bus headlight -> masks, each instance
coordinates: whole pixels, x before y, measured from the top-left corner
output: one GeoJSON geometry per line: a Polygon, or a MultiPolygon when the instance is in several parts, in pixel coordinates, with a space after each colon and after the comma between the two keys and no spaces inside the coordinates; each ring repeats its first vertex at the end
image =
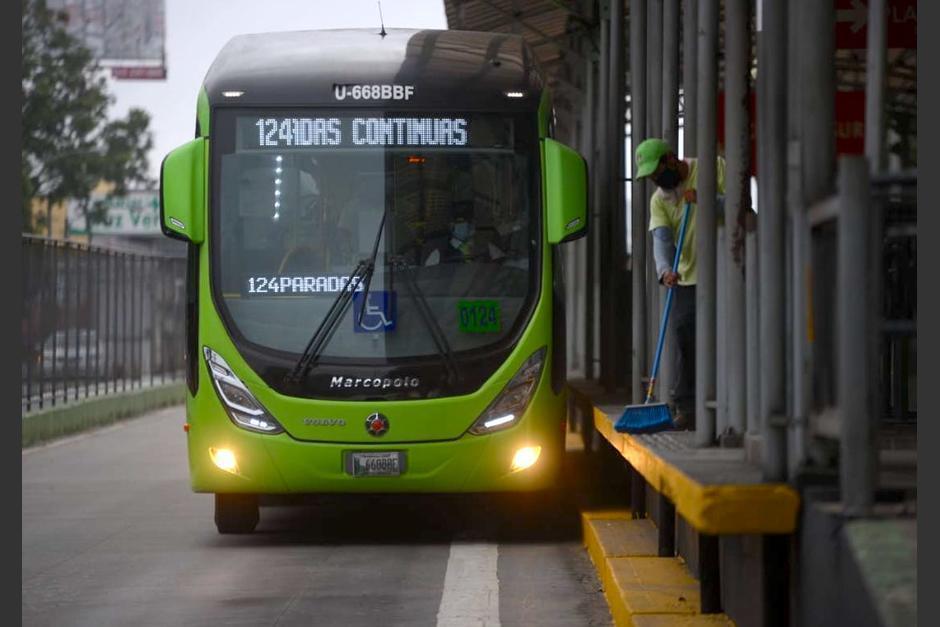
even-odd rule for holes
{"type": "Polygon", "coordinates": [[[540,378],[546,352],[546,348],[542,347],[532,354],[520,368],[519,370],[468,431],[476,435],[490,433],[511,427],[521,418],[533,395],[540,378]]]}
{"type": "Polygon", "coordinates": [[[515,453],[511,464],[511,472],[517,472],[533,466],[538,461],[541,451],[542,446],[529,446],[518,449],[515,453]]]}
{"type": "Polygon", "coordinates": [[[219,355],[208,347],[204,347],[204,356],[217,393],[230,418],[238,426],[252,431],[269,434],[281,433],[284,429],[253,396],[247,388],[233,372],[225,360],[219,355]]]}

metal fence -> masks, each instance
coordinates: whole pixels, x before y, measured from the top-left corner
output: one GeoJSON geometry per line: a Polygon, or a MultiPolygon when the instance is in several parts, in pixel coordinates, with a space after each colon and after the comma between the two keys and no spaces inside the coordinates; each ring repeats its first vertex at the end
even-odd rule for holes
{"type": "Polygon", "coordinates": [[[136,389],[182,378],[184,370],[185,259],[172,256],[126,252],[72,242],[24,235],[22,239],[24,312],[22,322],[22,406],[24,413],[80,399],[136,389]]]}

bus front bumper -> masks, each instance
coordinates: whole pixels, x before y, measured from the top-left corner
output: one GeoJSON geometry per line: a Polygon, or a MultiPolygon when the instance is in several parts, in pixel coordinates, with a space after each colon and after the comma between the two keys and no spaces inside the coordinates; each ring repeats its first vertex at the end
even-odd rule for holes
{"type": "Polygon", "coordinates": [[[284,433],[275,436],[256,434],[218,423],[200,428],[193,424],[188,434],[192,489],[197,492],[275,494],[410,492],[487,492],[544,490],[555,486],[564,448],[563,423],[557,420],[538,420],[530,415],[522,423],[504,431],[481,436],[467,434],[456,440],[420,443],[354,444],[297,441],[284,433]],[[400,475],[354,477],[350,471],[347,456],[354,452],[381,452],[402,451],[404,464],[400,475]],[[540,449],[536,463],[523,469],[514,469],[513,463],[521,448],[540,449]],[[229,451],[234,465],[225,471],[212,461],[219,451],[229,451]]]}

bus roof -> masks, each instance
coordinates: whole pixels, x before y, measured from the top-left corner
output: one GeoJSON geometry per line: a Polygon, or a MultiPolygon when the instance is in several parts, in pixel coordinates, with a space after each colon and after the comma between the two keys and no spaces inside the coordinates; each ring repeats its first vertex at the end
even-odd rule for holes
{"type": "Polygon", "coordinates": [[[374,29],[345,29],[265,33],[235,36],[225,45],[208,71],[204,83],[210,106],[268,107],[349,106],[406,109],[516,110],[528,111],[537,109],[544,83],[533,54],[518,34],[446,30],[389,29],[384,37],[374,29]],[[356,97],[352,85],[379,85],[380,91],[370,88],[365,99],[356,97]],[[411,86],[411,90],[393,89],[395,85],[411,86]],[[392,89],[381,90],[382,85],[390,85],[392,89]],[[507,98],[507,92],[518,92],[507,98]]]}

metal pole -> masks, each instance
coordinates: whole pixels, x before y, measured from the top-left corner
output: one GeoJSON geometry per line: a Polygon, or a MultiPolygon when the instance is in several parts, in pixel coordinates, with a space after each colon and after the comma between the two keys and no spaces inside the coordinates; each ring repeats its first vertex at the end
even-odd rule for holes
{"type": "Polygon", "coordinates": [[[867,159],[863,157],[844,157],[840,160],[839,177],[839,205],[837,283],[839,337],[838,386],[838,404],[841,421],[840,460],[842,496],[846,516],[863,516],[870,513],[874,494],[875,464],[875,422],[869,398],[871,392],[869,384],[871,345],[868,340],[875,331],[871,322],[869,295],[869,258],[874,251],[870,251],[871,208],[867,159]]]}
{"type": "MultiPolygon", "coordinates": [[[[663,4],[663,47],[662,80],[663,91],[662,98],[663,138],[679,155],[678,121],[679,83],[679,0],[666,0],[663,4]]],[[[673,366],[674,362],[672,334],[666,333],[657,386],[660,391],[660,399],[666,398],[674,380],[673,366]]],[[[659,312],[661,313],[665,306],[666,290],[657,287],[660,299],[659,312]]]]}
{"type": "Polygon", "coordinates": [[[52,246],[53,260],[52,275],[53,279],[51,285],[52,309],[54,313],[52,331],[52,355],[51,386],[52,390],[51,403],[55,407],[57,390],[57,367],[56,367],[58,347],[58,332],[61,321],[58,292],[59,278],[59,261],[58,261],[60,245],[53,241],[52,246]]]}
{"type": "MultiPolygon", "coordinates": [[[[596,170],[596,180],[595,209],[599,235],[599,269],[607,269],[611,268],[609,226],[607,210],[609,194],[608,184],[609,176],[609,165],[611,150],[610,130],[608,125],[609,93],[608,71],[610,50],[609,41],[609,19],[605,16],[600,20],[599,69],[599,82],[600,86],[598,118],[598,166],[596,170]]],[[[599,299],[600,319],[599,338],[610,338],[611,328],[609,281],[599,272],[599,299]]],[[[600,377],[603,387],[610,389],[612,381],[611,359],[614,348],[609,341],[600,341],[600,377]]]]}
{"type": "MultiPolygon", "coordinates": [[[[156,354],[156,313],[157,300],[154,295],[159,293],[155,290],[148,290],[149,336],[149,363],[150,387],[154,386],[156,364],[155,360],[156,354]]],[[[147,275],[147,286],[154,286],[158,285],[155,278],[157,274],[155,270],[158,264],[158,259],[152,258],[148,264],[149,268],[147,275]]]]}
{"type": "Polygon", "coordinates": [[[627,343],[628,313],[626,299],[625,271],[624,154],[625,112],[625,88],[624,4],[623,0],[613,0],[610,5],[610,20],[609,99],[608,120],[610,148],[610,165],[608,191],[610,195],[608,236],[611,240],[611,264],[607,273],[610,284],[609,298],[611,310],[610,320],[612,324],[610,337],[613,341],[612,361],[614,389],[626,384],[626,357],[623,350],[627,343]]]}
{"type": "Polygon", "coordinates": [[[584,346],[584,377],[589,380],[594,379],[595,293],[595,245],[597,238],[597,227],[595,223],[596,209],[596,192],[595,181],[598,161],[595,154],[596,146],[597,122],[597,83],[595,79],[595,62],[589,61],[587,65],[587,95],[586,128],[588,136],[586,157],[588,161],[589,188],[591,192],[588,226],[590,230],[589,236],[585,238],[586,258],[586,272],[584,346]]]}
{"type": "Polygon", "coordinates": [[[811,387],[812,349],[809,339],[809,314],[807,282],[810,262],[810,231],[805,208],[831,195],[834,188],[835,162],[834,111],[835,89],[835,4],[810,0],[802,0],[798,5],[799,30],[791,38],[799,37],[800,127],[801,159],[800,186],[792,190],[790,203],[792,238],[792,361],[792,435],[793,449],[788,456],[791,477],[805,456],[806,423],[808,419],[811,387]],[[804,195],[799,198],[799,187],[804,195]]]}
{"type": "Polygon", "coordinates": [[[724,446],[722,439],[728,428],[728,357],[727,334],[727,289],[726,276],[728,269],[726,235],[724,216],[716,214],[715,287],[715,387],[716,404],[715,409],[715,432],[719,439],[719,444],[724,446]]]}
{"type": "Polygon", "coordinates": [[[647,95],[649,106],[647,111],[649,136],[663,138],[663,10],[664,0],[647,0],[647,54],[648,66],[650,70],[647,74],[647,95]]]}
{"type": "MultiPolygon", "coordinates": [[[[663,122],[662,115],[663,101],[663,0],[647,0],[647,67],[647,137],[663,138],[663,122]]],[[[647,236],[643,238],[646,246],[646,257],[649,261],[646,265],[647,328],[646,332],[647,344],[647,355],[654,355],[664,296],[659,286],[653,261],[652,238],[647,236]]],[[[646,212],[644,223],[649,224],[648,198],[644,204],[646,212]]],[[[653,186],[651,182],[647,191],[652,194],[653,186]]]]}
{"type": "MultiPolygon", "coordinates": [[[[760,431],[759,387],[758,383],[760,363],[759,351],[758,306],[758,266],[757,233],[752,227],[746,234],[745,238],[746,258],[745,262],[746,304],[746,435],[751,436],[757,435],[760,431]]],[[[753,213],[749,219],[754,220],[753,213]]]]}
{"type": "MultiPolygon", "coordinates": [[[[794,326],[802,323],[794,322],[794,312],[801,310],[802,304],[794,301],[802,295],[794,293],[794,287],[798,285],[798,265],[794,265],[794,239],[800,240],[799,233],[794,237],[794,225],[800,222],[800,210],[803,200],[802,138],[803,112],[802,90],[805,88],[802,73],[804,49],[806,45],[801,39],[805,36],[801,0],[788,3],[787,22],[787,90],[786,113],[787,160],[784,181],[787,207],[784,222],[784,274],[787,278],[784,291],[785,310],[784,331],[784,395],[785,401],[780,421],[780,429],[791,429],[791,418],[795,415],[794,400],[794,386],[799,370],[794,368],[794,326]]],[[[785,442],[785,460],[790,460],[789,442],[785,442]]],[[[790,433],[784,430],[784,437],[788,438],[790,433]]]]}
{"type": "Polygon", "coordinates": [[[593,195],[591,202],[593,243],[592,247],[591,266],[593,270],[592,295],[591,299],[594,312],[592,320],[592,379],[600,379],[603,363],[603,351],[600,332],[602,328],[603,308],[601,300],[600,275],[601,251],[604,245],[600,227],[602,173],[603,163],[603,141],[600,136],[604,127],[604,102],[602,96],[605,82],[598,60],[595,64],[594,122],[593,160],[594,165],[591,182],[593,195]]]}
{"type": "MultiPolygon", "coordinates": [[[[643,399],[642,373],[647,368],[646,333],[647,324],[646,281],[646,201],[645,180],[632,180],[631,185],[632,253],[632,295],[633,299],[631,388],[633,403],[640,403],[643,399]]],[[[646,0],[630,0],[630,22],[631,50],[630,54],[631,120],[631,148],[635,148],[646,136],[646,0]]]]}
{"type": "Polygon", "coordinates": [[[787,6],[777,0],[762,0],[762,25],[758,81],[763,83],[758,115],[764,135],[763,161],[759,164],[761,181],[764,192],[759,207],[758,234],[760,363],[760,415],[763,437],[762,462],[764,480],[781,482],[786,476],[786,447],[785,432],[780,423],[785,411],[785,347],[784,343],[785,279],[783,259],[785,234],[784,227],[786,156],[786,100],[787,6]]]}
{"type": "Polygon", "coordinates": [[[877,173],[885,169],[884,132],[884,102],[886,55],[886,0],[869,0],[868,11],[866,73],[865,146],[865,152],[873,173],[877,173]]]}
{"type": "Polygon", "coordinates": [[[39,382],[38,391],[39,397],[38,402],[40,410],[44,407],[45,375],[46,364],[45,355],[46,341],[44,312],[49,310],[47,285],[49,278],[48,252],[50,247],[47,243],[41,243],[39,250],[39,260],[40,264],[39,277],[39,289],[38,334],[38,344],[37,348],[39,352],[38,375],[39,382]]]}
{"type": "MultiPolygon", "coordinates": [[[[876,175],[886,170],[884,94],[886,69],[886,0],[869,0],[868,29],[866,69],[865,151],[871,173],[876,175]]],[[[883,297],[884,285],[883,263],[884,237],[884,199],[877,195],[871,208],[872,216],[869,221],[871,248],[867,257],[869,261],[868,283],[869,287],[869,324],[865,337],[869,338],[869,402],[873,430],[884,409],[884,393],[881,381],[881,365],[885,348],[884,337],[882,333],[884,313],[883,297]]],[[[871,475],[875,476],[878,459],[876,450],[868,449],[873,454],[871,475]]],[[[895,344],[894,351],[896,355],[901,346],[895,344]]],[[[899,370],[896,357],[893,370],[899,370]]],[[[895,386],[900,401],[900,386],[895,386]]]]}
{"type": "Polygon", "coordinates": [[[93,330],[97,325],[93,321],[94,311],[93,304],[93,280],[94,274],[92,270],[93,252],[90,246],[85,249],[85,262],[84,266],[85,278],[85,298],[87,315],[86,330],[85,367],[85,383],[84,398],[90,397],[90,382],[93,375],[91,364],[91,338],[93,330]]]}
{"type": "Polygon", "coordinates": [[[715,417],[710,407],[715,399],[716,384],[715,377],[715,327],[716,271],[716,154],[717,146],[716,129],[717,101],[712,95],[717,93],[718,19],[718,0],[702,0],[700,6],[698,48],[698,92],[707,96],[699,103],[698,120],[698,176],[696,230],[697,281],[696,286],[696,416],[695,445],[710,446],[715,439],[715,417]]]}
{"type": "Polygon", "coordinates": [[[138,278],[138,299],[137,312],[138,316],[137,327],[137,335],[135,342],[137,349],[137,370],[136,375],[138,388],[143,387],[143,352],[144,342],[143,337],[144,315],[144,257],[138,258],[138,268],[137,272],[138,278]]]}
{"type": "Polygon", "coordinates": [[[23,314],[26,321],[26,334],[23,343],[25,350],[22,359],[25,365],[25,379],[21,388],[21,408],[25,403],[25,411],[29,412],[32,408],[32,396],[33,366],[34,360],[33,351],[36,350],[35,321],[33,313],[36,305],[33,290],[36,283],[34,277],[32,260],[34,247],[30,240],[23,240],[21,246],[23,265],[23,290],[24,310],[23,314]]]}
{"type": "Polygon", "coordinates": [[[725,233],[726,240],[725,311],[725,324],[728,426],[736,434],[742,435],[745,428],[747,377],[746,370],[745,253],[746,222],[750,207],[750,123],[749,110],[750,30],[749,0],[726,0],[725,5],[725,148],[727,161],[726,170],[725,233]]]}
{"type": "Polygon", "coordinates": [[[802,152],[804,203],[808,206],[832,194],[834,189],[835,161],[834,107],[835,89],[835,3],[815,0],[801,0],[799,5],[801,27],[800,40],[803,44],[800,67],[802,103],[802,152]]]}
{"type": "Polygon", "coordinates": [[[662,111],[663,139],[671,146],[678,151],[679,50],[679,0],[665,0],[663,6],[662,21],[663,25],[662,68],[662,111]]]}
{"type": "Polygon", "coordinates": [[[95,363],[94,368],[95,396],[99,396],[101,377],[101,351],[102,325],[101,312],[102,314],[101,297],[101,279],[102,275],[101,264],[101,254],[97,251],[93,252],[94,264],[94,281],[93,285],[94,295],[94,304],[93,308],[95,320],[95,363]]]}
{"type": "Polygon", "coordinates": [[[71,272],[71,264],[72,252],[70,244],[67,241],[62,243],[62,250],[64,258],[63,265],[63,298],[64,320],[63,372],[61,374],[63,381],[63,403],[69,402],[69,388],[70,380],[72,374],[69,367],[69,357],[70,333],[73,322],[70,318],[73,310],[70,304],[71,299],[69,294],[72,290],[71,272]]]}
{"type": "Polygon", "coordinates": [[[684,122],[683,141],[683,157],[696,157],[697,151],[697,96],[698,92],[697,79],[697,35],[698,13],[698,0],[683,0],[683,60],[683,118],[684,122]]]}

